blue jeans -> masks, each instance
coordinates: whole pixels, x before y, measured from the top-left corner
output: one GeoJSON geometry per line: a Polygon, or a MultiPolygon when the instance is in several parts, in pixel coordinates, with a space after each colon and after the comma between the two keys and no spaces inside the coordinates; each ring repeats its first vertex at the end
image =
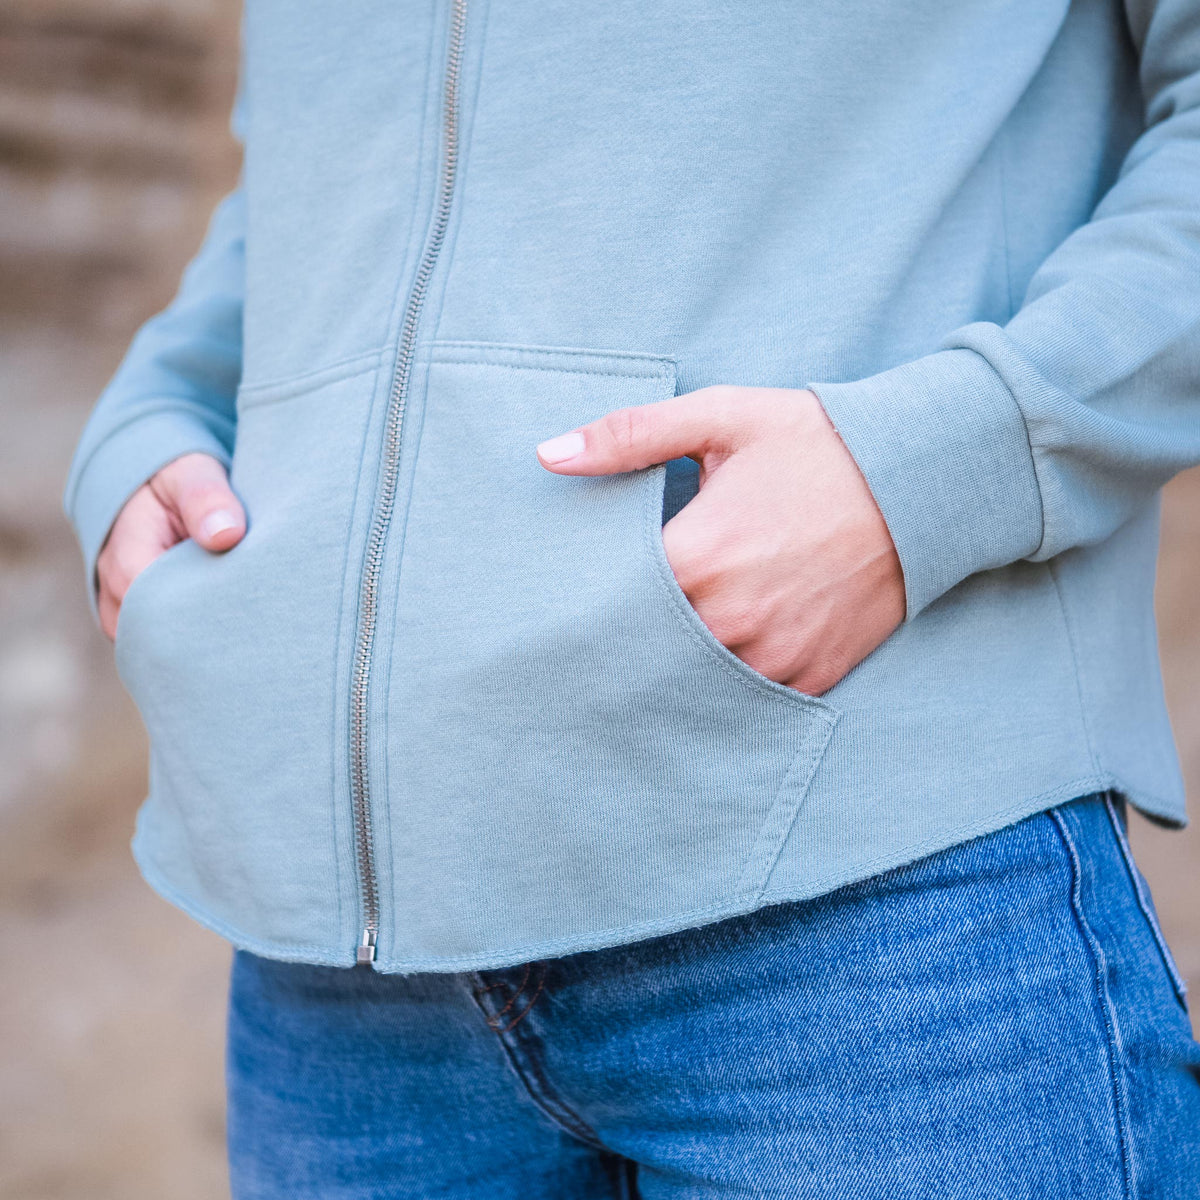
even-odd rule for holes
{"type": "Polygon", "coordinates": [[[270,962],[239,952],[234,963],[229,1030],[229,1144],[234,1200],[453,1197],[573,1200],[617,1196],[653,1198],[780,1197],[820,1200],[1045,1200],[1200,1197],[1200,1049],[1191,1037],[1183,991],[1125,839],[1122,813],[1110,797],[1087,797],[837,893],[635,944],[478,974],[398,976],[270,962]]]}

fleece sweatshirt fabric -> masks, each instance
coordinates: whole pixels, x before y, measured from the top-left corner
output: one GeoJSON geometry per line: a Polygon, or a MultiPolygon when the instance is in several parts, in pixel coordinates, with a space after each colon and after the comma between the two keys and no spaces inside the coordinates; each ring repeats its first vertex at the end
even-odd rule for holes
{"type": "Polygon", "coordinates": [[[1182,787],[1161,691],[1152,606],[1159,486],[1200,454],[1200,0],[845,1],[832,4],[431,0],[412,3],[249,0],[239,112],[245,167],[168,309],[144,325],[85,429],[65,492],[89,571],[123,501],[163,463],[199,450],[227,462],[250,519],[244,542],[217,557],[184,540],[137,576],[120,611],[116,663],[151,735],[150,788],[134,850],[151,885],[242,948],[277,958],[405,971],[492,967],[636,939],[831,890],[1084,794],[1111,788],[1167,823],[1185,819],[1182,787]],[[908,616],[894,636],[823,697],[804,696],[753,672],[708,633],[673,578],[661,544],[664,467],[601,479],[559,478],[537,465],[534,443],[622,406],[647,404],[714,383],[814,389],[880,503],[904,567],[908,616]]]}

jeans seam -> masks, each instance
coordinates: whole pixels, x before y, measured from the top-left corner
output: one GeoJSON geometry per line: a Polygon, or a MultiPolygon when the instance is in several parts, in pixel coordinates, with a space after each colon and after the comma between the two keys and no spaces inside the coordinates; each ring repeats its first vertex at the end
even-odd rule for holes
{"type": "Polygon", "coordinates": [[[1068,826],[1068,818],[1061,809],[1055,808],[1048,812],[1066,849],[1070,865],[1071,879],[1070,898],[1073,917],[1081,935],[1091,963],[1095,999],[1100,1012],[1104,1036],[1104,1046],[1111,1087],[1115,1129],[1121,1165],[1124,1200],[1132,1200],[1135,1196],[1135,1170],[1127,1119],[1125,1089],[1120,1066],[1121,1039],[1119,1025],[1107,986],[1108,967],[1103,949],[1084,913],[1082,900],[1083,874],[1081,857],[1068,826]]]}
{"type": "MultiPolygon", "coordinates": [[[[529,1012],[543,991],[547,969],[542,963],[536,988],[532,997],[508,1025],[503,1024],[488,1009],[488,994],[495,987],[486,983],[480,972],[471,973],[468,980],[470,992],[488,1027],[496,1036],[515,1073],[534,1105],[554,1124],[579,1141],[606,1154],[613,1154],[584,1119],[558,1095],[533,1055],[521,1044],[522,1036],[514,1034],[515,1028],[529,1012]]],[[[506,1013],[521,994],[529,979],[528,971],[520,987],[515,991],[502,1011],[506,1013]]]]}
{"type": "Polygon", "coordinates": [[[1154,910],[1143,879],[1134,859],[1131,845],[1113,804],[1111,794],[1106,793],[1104,799],[1109,821],[1113,829],[1123,862],[1134,891],[1137,902],[1154,940],[1178,1001],[1186,1013],[1188,1010],[1186,982],[1179,973],[1154,910]]]}

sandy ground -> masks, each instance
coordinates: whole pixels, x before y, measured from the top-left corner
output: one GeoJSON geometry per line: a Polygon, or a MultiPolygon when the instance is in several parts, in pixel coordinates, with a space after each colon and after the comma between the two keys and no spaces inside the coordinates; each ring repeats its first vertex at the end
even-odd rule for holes
{"type": "MultiPolygon", "coordinates": [[[[141,727],[113,672],[109,646],[92,627],[83,602],[82,579],[73,542],[57,508],[66,463],[88,405],[121,352],[117,342],[67,340],[42,329],[0,340],[0,659],[0,1200],[217,1200],[227,1194],[223,1159],[222,1030],[228,949],[156,897],[137,877],[127,849],[134,813],[143,793],[145,748],[141,727]]],[[[1194,798],[1200,787],[1200,473],[1173,484],[1167,506],[1160,604],[1170,699],[1194,798]]],[[[1169,833],[1138,822],[1135,841],[1181,967],[1194,984],[1200,982],[1200,833],[1169,833]]]]}

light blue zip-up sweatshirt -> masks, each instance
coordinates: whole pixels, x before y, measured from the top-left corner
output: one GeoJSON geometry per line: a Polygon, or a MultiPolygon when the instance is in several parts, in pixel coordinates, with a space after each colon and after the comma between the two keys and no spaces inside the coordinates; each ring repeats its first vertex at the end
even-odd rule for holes
{"type": "Polygon", "coordinates": [[[173,456],[203,450],[226,462],[250,516],[246,539],[223,556],[180,542],[136,577],[120,612],[116,661],[151,735],[150,792],[139,819],[134,853],[152,886],[240,946],[276,958],[404,971],[478,968],[620,943],[827,891],[999,827],[1078,794],[1110,787],[1168,823],[1184,820],[1182,788],[1161,692],[1152,605],[1159,486],[1200,456],[1200,0],[842,0],[836,4],[509,0],[248,1],[242,83],[245,168],[169,308],[142,329],[83,433],[65,493],[91,575],[102,540],[127,496],[173,456]],[[606,478],[562,478],[539,467],[534,443],[620,407],[651,403],[713,383],[814,389],[861,468],[893,534],[905,574],[906,623],[827,695],[810,698],[757,675],[715,640],[685,600],[662,551],[664,467],[606,478]]]}

